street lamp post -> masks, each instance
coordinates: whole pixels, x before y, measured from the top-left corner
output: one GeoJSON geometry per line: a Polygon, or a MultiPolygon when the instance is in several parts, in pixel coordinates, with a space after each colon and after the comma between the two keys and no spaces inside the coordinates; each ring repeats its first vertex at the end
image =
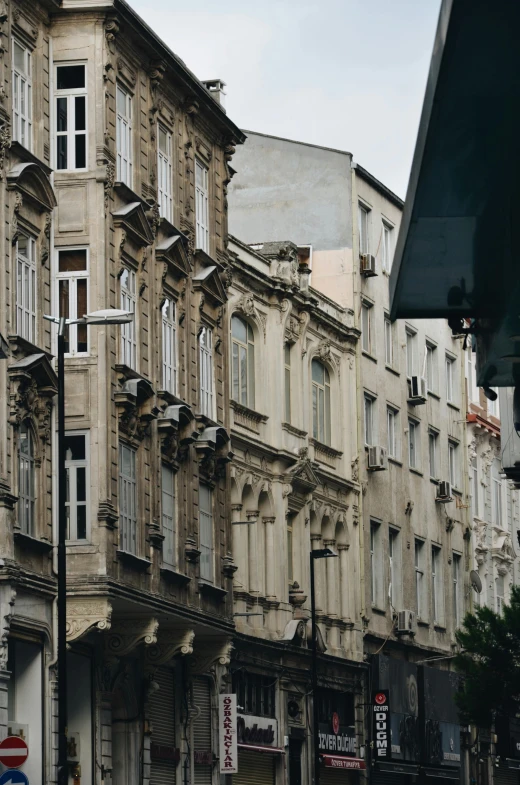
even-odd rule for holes
{"type": "Polygon", "coordinates": [[[57,356],[58,400],[57,406],[58,418],[58,532],[57,559],[57,653],[58,681],[58,785],[68,785],[68,765],[67,742],[68,726],[67,713],[68,691],[67,678],[66,603],[67,586],[66,582],[67,498],[66,486],[67,480],[65,450],[65,329],[72,324],[88,325],[103,324],[124,324],[132,322],[134,317],[133,313],[114,309],[107,309],[88,314],[78,319],[69,319],[45,315],[45,319],[58,324],[57,356]]]}
{"type": "Polygon", "coordinates": [[[317,666],[317,636],[316,617],[315,594],[315,560],[324,558],[337,557],[337,554],[329,548],[311,550],[310,555],[310,581],[311,603],[311,628],[312,650],[312,664],[311,671],[313,703],[313,735],[314,757],[314,785],[319,785],[320,779],[319,725],[318,687],[317,666]]]}

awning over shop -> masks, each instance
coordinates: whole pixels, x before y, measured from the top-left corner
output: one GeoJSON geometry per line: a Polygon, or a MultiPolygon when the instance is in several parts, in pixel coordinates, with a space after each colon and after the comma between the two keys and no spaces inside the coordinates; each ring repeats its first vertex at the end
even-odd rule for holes
{"type": "Polygon", "coordinates": [[[340,756],[323,755],[322,758],[324,765],[327,768],[358,770],[366,770],[366,765],[364,759],[350,757],[340,756]]]}

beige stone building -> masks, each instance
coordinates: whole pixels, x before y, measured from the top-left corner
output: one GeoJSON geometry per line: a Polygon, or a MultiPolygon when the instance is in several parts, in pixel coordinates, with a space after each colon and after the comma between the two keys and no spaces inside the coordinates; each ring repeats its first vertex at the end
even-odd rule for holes
{"type": "MultiPolygon", "coordinates": [[[[359,581],[361,538],[358,480],[354,478],[351,450],[356,441],[356,346],[358,338],[353,311],[341,307],[309,285],[309,250],[288,241],[259,243],[249,247],[231,237],[230,244],[232,282],[229,289],[228,317],[231,345],[231,432],[234,455],[231,470],[233,553],[237,568],[233,581],[237,632],[232,666],[233,680],[246,727],[269,721],[276,730],[264,750],[246,743],[239,749],[239,773],[233,779],[239,783],[301,783],[312,783],[312,705],[310,681],[310,550],[330,548],[337,557],[316,560],[316,605],[319,630],[320,737],[322,753],[334,751],[364,763],[365,664],[363,660],[359,581]],[[272,690],[272,701],[255,700],[256,689],[272,690]],[[340,729],[332,730],[331,716],[336,712],[340,729]]],[[[323,768],[322,783],[339,782],[345,773],[323,768]]]]}
{"type": "Polygon", "coordinates": [[[69,723],[71,770],[85,783],[159,783],[216,781],[215,704],[229,661],[233,629],[231,532],[229,509],[229,398],[224,273],[227,262],[227,188],[234,145],[245,139],[219,106],[219,82],[203,85],[124,2],[3,2],[0,11],[2,50],[0,192],[4,214],[0,234],[4,254],[0,270],[0,331],[8,340],[11,354],[0,366],[0,398],[5,413],[0,422],[1,608],[2,632],[0,732],[26,736],[31,751],[25,770],[32,782],[55,782],[55,518],[55,466],[53,452],[56,336],[43,314],[76,317],[102,308],[122,308],[135,314],[134,323],[123,328],[71,326],[67,334],[66,405],[69,535],[68,549],[69,723]]]}

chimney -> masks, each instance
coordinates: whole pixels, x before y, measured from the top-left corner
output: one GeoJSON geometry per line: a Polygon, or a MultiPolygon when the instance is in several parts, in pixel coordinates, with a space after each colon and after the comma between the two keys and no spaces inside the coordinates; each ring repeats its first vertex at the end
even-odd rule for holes
{"type": "Polygon", "coordinates": [[[201,82],[211,94],[218,104],[219,103],[223,110],[225,111],[225,99],[226,93],[225,91],[226,83],[219,79],[215,79],[211,80],[205,80],[201,82]]]}

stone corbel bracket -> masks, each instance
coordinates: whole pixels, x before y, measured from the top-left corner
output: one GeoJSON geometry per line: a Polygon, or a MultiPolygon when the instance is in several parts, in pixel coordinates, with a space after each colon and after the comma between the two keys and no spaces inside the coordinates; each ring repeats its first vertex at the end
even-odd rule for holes
{"type": "Polygon", "coordinates": [[[233,643],[230,638],[220,639],[213,639],[201,639],[196,651],[192,658],[190,658],[190,670],[193,675],[200,674],[215,673],[217,667],[226,668],[230,666],[233,643]]]}
{"type": "Polygon", "coordinates": [[[191,425],[194,421],[194,416],[190,407],[185,404],[168,405],[162,413],[158,420],[158,429],[161,442],[161,449],[164,454],[172,460],[182,460],[187,454],[189,446],[198,438],[199,434],[191,425]]]}
{"type": "Polygon", "coordinates": [[[191,655],[193,652],[193,644],[195,637],[195,633],[193,629],[163,630],[158,636],[157,643],[147,647],[145,653],[145,662],[148,667],[156,667],[161,666],[171,661],[174,657],[191,655]]]}
{"type": "Polygon", "coordinates": [[[66,623],[67,641],[70,642],[78,640],[93,630],[101,631],[101,632],[110,630],[111,624],[112,606],[106,598],[90,599],[76,599],[67,601],[67,619],[66,623]]]}
{"type": "Polygon", "coordinates": [[[159,415],[160,411],[154,404],[154,392],[150,383],[144,379],[129,379],[123,383],[121,390],[115,393],[114,400],[120,412],[119,421],[121,430],[131,437],[142,439],[148,432],[149,423],[159,415]]]}
{"type": "Polygon", "coordinates": [[[146,646],[157,645],[157,634],[159,626],[157,618],[153,618],[124,620],[118,621],[107,638],[107,650],[110,655],[121,657],[128,655],[135,648],[142,643],[146,646]]]}

